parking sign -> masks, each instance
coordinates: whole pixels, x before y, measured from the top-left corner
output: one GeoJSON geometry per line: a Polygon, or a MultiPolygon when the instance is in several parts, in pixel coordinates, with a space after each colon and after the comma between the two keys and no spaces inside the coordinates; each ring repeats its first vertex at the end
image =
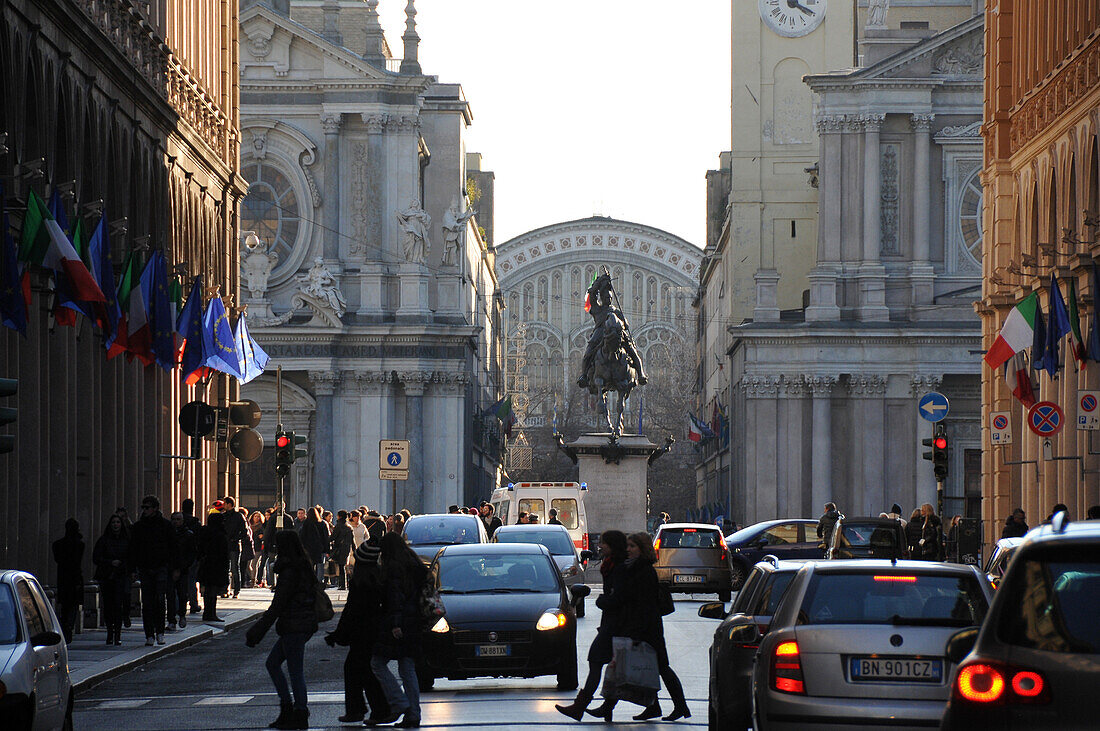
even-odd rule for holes
{"type": "Polygon", "coordinates": [[[992,412],[990,415],[990,442],[994,445],[1003,445],[1012,443],[1012,439],[1011,422],[1009,416],[1009,412],[992,412]]]}
{"type": "Polygon", "coordinates": [[[1078,400],[1077,421],[1077,430],[1100,430],[1100,391],[1080,391],[1078,400]]]}

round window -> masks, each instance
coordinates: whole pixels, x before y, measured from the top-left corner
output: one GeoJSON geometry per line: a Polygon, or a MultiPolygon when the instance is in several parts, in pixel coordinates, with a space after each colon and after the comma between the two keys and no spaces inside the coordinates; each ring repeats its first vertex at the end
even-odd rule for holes
{"type": "Polygon", "coordinates": [[[963,187],[960,204],[960,222],[963,248],[974,261],[980,264],[982,253],[982,210],[983,190],[977,173],[969,177],[963,187]]]}
{"type": "Polygon", "coordinates": [[[253,231],[279,255],[279,270],[288,263],[300,228],[299,207],[297,197],[288,178],[277,169],[264,161],[257,161],[243,166],[242,175],[249,184],[248,192],[243,201],[241,212],[241,229],[253,231]]]}

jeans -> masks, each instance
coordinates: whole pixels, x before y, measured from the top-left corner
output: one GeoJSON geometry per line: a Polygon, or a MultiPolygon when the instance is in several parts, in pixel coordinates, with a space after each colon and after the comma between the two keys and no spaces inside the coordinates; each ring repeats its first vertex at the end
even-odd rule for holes
{"type": "Polygon", "coordinates": [[[265,551],[258,554],[258,566],[255,572],[254,581],[257,582],[265,582],[267,575],[266,569],[269,562],[270,554],[265,551]]]}
{"type": "Polygon", "coordinates": [[[100,582],[100,596],[104,623],[108,630],[120,630],[122,626],[123,599],[125,578],[119,577],[104,580],[100,582]]]}
{"type": "Polygon", "coordinates": [[[186,615],[187,611],[189,569],[182,569],[177,579],[169,579],[167,603],[167,614],[169,623],[175,624],[177,619],[186,615]]]}
{"type": "Polygon", "coordinates": [[[152,637],[156,634],[163,634],[165,630],[167,589],[168,589],[168,571],[166,567],[154,569],[143,569],[139,571],[143,623],[146,637],[152,637]]]}
{"type": "Polygon", "coordinates": [[[387,660],[379,655],[374,655],[371,659],[371,668],[381,685],[392,712],[399,710],[408,717],[420,720],[421,712],[419,701],[419,687],[414,658],[406,656],[398,659],[399,673],[401,677],[401,684],[389,670],[387,660]]]}
{"type": "Polygon", "coordinates": [[[287,680],[281,669],[282,663],[286,662],[294,697],[293,704],[294,708],[299,710],[307,708],[307,692],[304,673],[304,648],[312,633],[291,633],[281,635],[273,647],[266,661],[266,667],[282,704],[287,705],[291,704],[291,690],[288,686],[287,680]]]}
{"type": "Polygon", "coordinates": [[[274,571],[277,555],[270,552],[265,552],[266,561],[265,572],[265,582],[270,587],[275,587],[276,575],[274,571]]]}
{"type": "Polygon", "coordinates": [[[344,674],[345,710],[347,715],[360,717],[366,714],[369,706],[371,716],[377,718],[389,715],[389,705],[380,683],[371,668],[371,647],[366,644],[354,644],[350,646],[343,668],[344,674]]]}
{"type": "Polygon", "coordinates": [[[230,592],[233,594],[238,594],[241,587],[241,573],[240,560],[241,552],[238,544],[237,546],[231,546],[229,552],[229,564],[230,592]]]}

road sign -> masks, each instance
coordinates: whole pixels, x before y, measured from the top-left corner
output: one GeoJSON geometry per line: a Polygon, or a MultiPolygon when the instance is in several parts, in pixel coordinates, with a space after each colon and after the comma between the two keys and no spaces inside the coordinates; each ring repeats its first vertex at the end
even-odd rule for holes
{"type": "Polygon", "coordinates": [[[1077,417],[1077,430],[1100,430],[1100,391],[1080,391],[1079,395],[1077,417]]]}
{"type": "Polygon", "coordinates": [[[990,415],[990,442],[994,445],[1000,445],[1011,444],[1013,440],[1012,436],[1010,416],[1010,412],[992,412],[990,415]]]}
{"type": "Polygon", "coordinates": [[[253,400],[246,399],[239,401],[231,402],[229,412],[229,423],[234,426],[249,428],[255,428],[260,423],[262,415],[262,411],[259,405],[253,400]]]}
{"type": "Polygon", "coordinates": [[[937,392],[930,392],[921,397],[918,403],[918,407],[919,415],[924,419],[930,422],[938,422],[946,418],[949,412],[949,402],[946,396],[937,392]]]}
{"type": "Polygon", "coordinates": [[[1057,434],[1064,425],[1065,418],[1062,409],[1055,403],[1048,401],[1040,401],[1029,409],[1027,422],[1030,430],[1041,437],[1048,437],[1057,434]]]}
{"type": "Polygon", "coordinates": [[[242,429],[235,432],[229,439],[229,451],[239,460],[246,463],[254,461],[262,455],[264,443],[262,436],[256,431],[252,429],[242,429]]]}
{"type": "Polygon", "coordinates": [[[192,401],[182,407],[179,414],[178,422],[183,433],[193,437],[199,437],[206,436],[214,432],[217,420],[214,409],[202,401],[192,401]]]}
{"type": "MultiPolygon", "coordinates": [[[[409,467],[409,440],[379,440],[379,466],[381,470],[396,470],[408,472],[409,467]]],[[[399,479],[397,478],[379,478],[383,479],[399,479]]]]}
{"type": "Polygon", "coordinates": [[[379,480],[408,480],[408,470],[401,470],[379,469],[379,480]]]}

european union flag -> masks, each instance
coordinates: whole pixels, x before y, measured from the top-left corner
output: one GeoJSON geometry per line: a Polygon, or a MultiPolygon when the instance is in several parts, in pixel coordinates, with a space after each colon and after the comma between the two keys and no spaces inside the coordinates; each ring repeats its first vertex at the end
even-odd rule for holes
{"type": "Polygon", "coordinates": [[[207,372],[203,365],[205,355],[203,349],[203,278],[201,274],[195,278],[189,295],[177,322],[177,331],[183,334],[185,338],[181,355],[181,376],[188,385],[193,385],[206,376],[207,372]]]}
{"type": "Polygon", "coordinates": [[[1061,339],[1071,332],[1072,327],[1065,302],[1055,275],[1052,273],[1050,285],[1050,318],[1048,324],[1046,345],[1042,368],[1047,371],[1052,378],[1056,376],[1060,366],[1059,348],[1061,339]]]}
{"type": "Polygon", "coordinates": [[[242,313],[238,318],[235,330],[235,342],[237,353],[240,358],[241,384],[246,384],[263,373],[269,358],[268,354],[257,344],[250,334],[246,321],[246,316],[242,313]]]}
{"type": "Polygon", "coordinates": [[[240,360],[236,350],[234,335],[221,296],[213,298],[208,304],[203,319],[203,329],[202,334],[204,357],[202,365],[211,369],[232,375],[239,379],[243,378],[240,369],[240,360]]]}
{"type": "Polygon", "coordinates": [[[27,317],[27,309],[21,284],[22,274],[17,258],[18,250],[11,234],[8,216],[3,206],[4,197],[2,185],[0,187],[0,208],[3,212],[0,221],[0,323],[21,333],[26,337],[27,317]]]}
{"type": "Polygon", "coordinates": [[[167,261],[162,251],[155,251],[141,278],[142,295],[146,303],[149,325],[152,336],[152,350],[156,363],[167,372],[171,371],[175,364],[175,345],[174,340],[175,324],[168,294],[167,261]]]}
{"type": "Polygon", "coordinates": [[[94,230],[88,245],[90,268],[93,277],[106,298],[105,303],[93,303],[96,325],[102,330],[106,344],[111,342],[121,317],[121,313],[117,299],[114,271],[110,253],[109,235],[106,210],[105,209],[99,222],[94,230]]]}

